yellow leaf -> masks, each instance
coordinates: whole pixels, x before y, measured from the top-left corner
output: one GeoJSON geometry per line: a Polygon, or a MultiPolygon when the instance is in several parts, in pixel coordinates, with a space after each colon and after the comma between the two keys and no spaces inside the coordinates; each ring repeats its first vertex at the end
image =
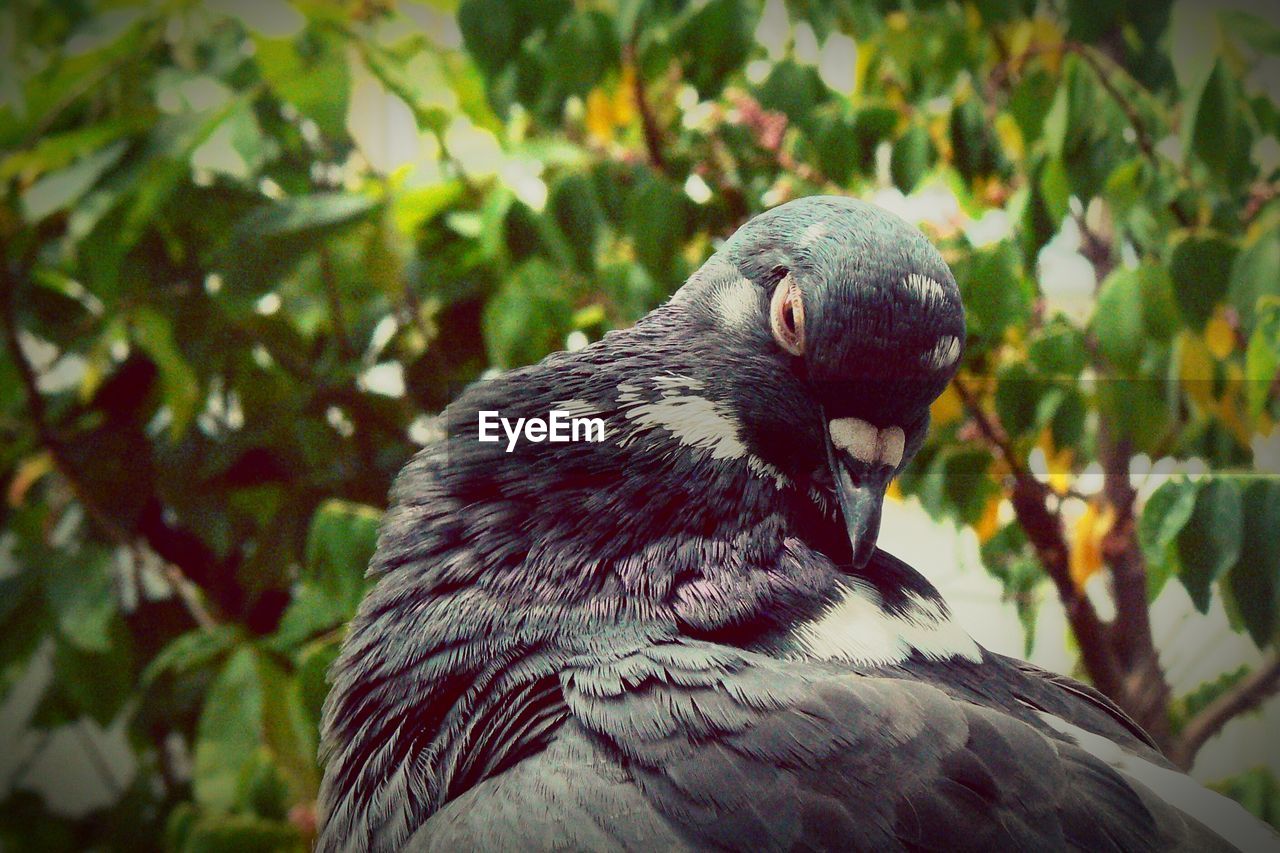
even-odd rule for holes
{"type": "Polygon", "coordinates": [[[982,516],[974,525],[974,530],[981,544],[986,544],[998,531],[1000,527],[999,514],[1001,503],[1003,499],[1003,495],[997,494],[990,498],[984,508],[982,516]]]}
{"type": "Polygon", "coordinates": [[[634,98],[635,86],[635,69],[633,65],[628,64],[623,67],[620,79],[613,96],[613,104],[615,120],[619,126],[625,126],[630,124],[638,117],[634,98]]]}
{"type": "Polygon", "coordinates": [[[1103,566],[1102,550],[1102,542],[1114,521],[1114,510],[1109,506],[1104,510],[1100,510],[1097,502],[1090,502],[1086,507],[1085,512],[1074,525],[1070,558],[1070,574],[1077,588],[1083,588],[1089,578],[1103,566]]]}
{"type": "Polygon", "coordinates": [[[1030,45],[1033,34],[1033,25],[1031,21],[1025,19],[1009,24],[1005,31],[1005,41],[1008,47],[1009,54],[1016,57],[1021,56],[1025,53],[1030,45]]]}
{"type": "Polygon", "coordinates": [[[7,497],[10,507],[18,507],[23,503],[27,493],[34,484],[54,469],[54,461],[51,453],[46,450],[37,453],[25,459],[19,464],[13,477],[10,482],[7,497]]]}
{"type": "Polygon", "coordinates": [[[1065,495],[1071,486],[1072,478],[1072,466],[1074,459],[1074,453],[1070,448],[1057,449],[1054,445],[1051,432],[1046,428],[1039,437],[1038,445],[1044,454],[1046,462],[1049,486],[1059,495],[1065,495]]]}
{"type": "Polygon", "coordinates": [[[1021,160],[1025,149],[1021,130],[1013,116],[1007,113],[999,113],[994,123],[996,134],[1005,151],[1011,155],[1014,159],[1021,160]]]}
{"type": "Polygon", "coordinates": [[[1029,51],[1035,51],[1042,56],[1046,67],[1053,75],[1058,72],[1061,62],[1064,39],[1062,30],[1054,20],[1046,16],[1037,16],[1033,22],[1029,51]]]}
{"type": "Polygon", "coordinates": [[[1245,386],[1243,370],[1238,363],[1227,363],[1226,368],[1226,379],[1225,388],[1217,409],[1218,418],[1242,447],[1249,447],[1256,429],[1247,423],[1247,402],[1245,398],[1245,386]]]}
{"type": "Polygon", "coordinates": [[[963,415],[963,403],[958,393],[953,386],[949,384],[931,406],[930,410],[932,423],[939,428],[947,426],[960,420],[963,415]]]}
{"type": "Polygon", "coordinates": [[[899,503],[903,501],[904,496],[898,481],[895,477],[890,483],[886,491],[886,497],[889,499],[899,503]]]}
{"type": "Polygon", "coordinates": [[[1212,392],[1214,373],[1212,355],[1201,336],[1185,331],[1180,338],[1179,378],[1187,394],[1202,410],[1207,411],[1214,409],[1216,404],[1212,392]]]}
{"type": "Polygon", "coordinates": [[[633,122],[636,117],[634,94],[635,71],[633,66],[627,64],[623,69],[619,80],[609,89],[598,87],[587,94],[585,124],[589,134],[599,142],[604,143],[612,141],[616,130],[633,122]]]}
{"type": "Polygon", "coordinates": [[[615,126],[611,101],[608,95],[603,90],[596,88],[587,94],[585,125],[590,135],[600,142],[608,142],[612,139],[615,126]]]}
{"type": "Polygon", "coordinates": [[[1235,343],[1235,333],[1229,321],[1225,318],[1223,310],[1220,306],[1206,326],[1204,334],[1204,341],[1211,354],[1219,361],[1226,359],[1234,349],[1235,343]]]}
{"type": "Polygon", "coordinates": [[[901,11],[895,11],[888,14],[885,20],[889,29],[899,32],[907,30],[909,21],[907,15],[901,11]]]}

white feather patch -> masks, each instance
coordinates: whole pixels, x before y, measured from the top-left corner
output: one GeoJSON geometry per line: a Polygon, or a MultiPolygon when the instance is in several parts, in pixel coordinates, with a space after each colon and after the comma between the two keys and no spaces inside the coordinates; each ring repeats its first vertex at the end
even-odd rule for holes
{"type": "Polygon", "coordinates": [[[916,273],[911,273],[905,280],[906,287],[918,299],[922,300],[945,299],[945,292],[941,284],[931,277],[916,273]]]}
{"type": "Polygon", "coordinates": [[[882,430],[879,435],[880,453],[880,458],[883,463],[892,467],[897,468],[901,463],[905,448],[905,434],[901,427],[891,426],[882,430]]]}
{"type": "Polygon", "coordinates": [[[684,446],[708,452],[711,458],[719,460],[741,460],[757,475],[773,480],[778,488],[786,486],[790,481],[779,469],[750,452],[740,437],[740,426],[730,411],[723,405],[692,393],[680,393],[681,388],[700,388],[701,384],[686,377],[655,377],[654,382],[664,389],[658,401],[640,403],[635,389],[630,386],[620,386],[619,403],[630,407],[625,410],[626,417],[634,421],[639,429],[622,439],[627,444],[648,429],[659,428],[671,433],[684,446]]]}
{"type": "Polygon", "coordinates": [[[570,399],[552,403],[552,409],[566,414],[571,417],[592,418],[604,417],[603,413],[598,410],[593,404],[577,399],[570,399]]]}
{"type": "Polygon", "coordinates": [[[1280,836],[1244,809],[1239,803],[1204,787],[1186,774],[1157,765],[1129,752],[1111,740],[1080,728],[1048,712],[1039,712],[1041,719],[1051,727],[1065,735],[1083,749],[1130,779],[1142,785],[1175,808],[1198,821],[1243,851],[1280,850],[1280,836]]]}
{"type": "Polygon", "coordinates": [[[885,611],[880,594],[868,584],[854,581],[845,597],[819,619],[801,626],[797,633],[806,651],[816,658],[843,660],[866,666],[881,666],[905,662],[915,650],[929,660],[945,660],[958,657],[981,662],[981,649],[936,603],[909,592],[909,606],[902,615],[885,611]]]}
{"type": "Polygon", "coordinates": [[[810,246],[814,243],[825,238],[831,233],[829,225],[823,221],[817,221],[806,227],[797,244],[802,248],[806,248],[810,246]]]}
{"type": "Polygon", "coordinates": [[[923,358],[924,362],[935,369],[943,369],[951,366],[956,360],[960,353],[960,342],[958,338],[949,334],[940,338],[929,352],[923,358]]]}
{"type": "Polygon", "coordinates": [[[879,430],[867,421],[853,417],[833,419],[829,425],[831,438],[836,447],[843,450],[864,463],[875,464],[879,458],[879,430]]]}
{"type": "Polygon", "coordinates": [[[762,291],[745,277],[740,276],[734,280],[717,286],[711,296],[722,322],[730,328],[749,329],[762,322],[762,291]]]}
{"type": "Polygon", "coordinates": [[[899,426],[891,426],[881,429],[857,417],[835,418],[828,425],[832,441],[838,449],[843,450],[862,462],[872,465],[885,464],[895,468],[901,463],[905,447],[905,433],[899,426]]]}

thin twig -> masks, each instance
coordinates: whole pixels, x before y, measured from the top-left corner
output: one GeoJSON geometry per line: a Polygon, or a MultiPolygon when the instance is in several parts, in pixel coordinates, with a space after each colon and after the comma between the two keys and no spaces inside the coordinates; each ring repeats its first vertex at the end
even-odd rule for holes
{"type": "Polygon", "coordinates": [[[668,169],[663,151],[664,147],[661,130],[649,100],[643,75],[636,62],[636,47],[633,39],[624,48],[624,61],[634,69],[633,80],[633,95],[641,121],[642,132],[650,165],[659,172],[666,173],[668,169]]]}
{"type": "Polygon", "coordinates": [[[1171,758],[1185,768],[1190,766],[1200,748],[1232,719],[1255,708],[1264,700],[1280,689],[1280,653],[1273,653],[1261,666],[1207,706],[1186,723],[1171,753],[1171,758]]]}
{"type": "Polygon", "coordinates": [[[348,336],[341,299],[341,294],[333,267],[331,252],[326,244],[321,243],[317,250],[320,277],[328,300],[335,338],[341,355],[345,362],[351,360],[354,355],[352,345],[348,336]]]}
{"type": "MultiPolygon", "coordinates": [[[[1090,46],[1074,42],[1069,42],[1064,45],[1065,49],[1080,57],[1094,72],[1100,84],[1125,115],[1126,119],[1134,131],[1136,143],[1146,159],[1157,167],[1162,163],[1151,137],[1149,129],[1132,101],[1115,85],[1114,78],[1118,67],[1110,69],[1104,67],[1099,53],[1090,46]]],[[[1170,201],[1168,209],[1182,227],[1190,227],[1194,222],[1174,201],[1170,201]]]]}
{"type": "Polygon", "coordinates": [[[958,376],[953,379],[952,384],[967,411],[986,441],[996,450],[1015,478],[1024,473],[1022,465],[1013,449],[1003,428],[994,422],[979,405],[972,392],[958,376]]]}

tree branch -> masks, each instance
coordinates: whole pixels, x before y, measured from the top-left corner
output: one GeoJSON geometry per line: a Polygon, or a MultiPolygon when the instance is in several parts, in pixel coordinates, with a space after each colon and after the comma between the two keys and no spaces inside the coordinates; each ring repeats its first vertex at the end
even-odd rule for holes
{"type": "Polygon", "coordinates": [[[1256,670],[1248,675],[1227,692],[1220,696],[1187,722],[1170,752],[1170,758],[1184,768],[1189,768],[1200,748],[1232,719],[1255,708],[1264,700],[1280,689],[1280,653],[1274,653],[1256,670]]]}
{"type": "Polygon", "coordinates": [[[662,132],[652,108],[643,77],[636,63],[636,50],[634,38],[624,47],[624,61],[634,69],[633,80],[633,95],[641,121],[642,132],[650,164],[659,172],[666,173],[668,169],[663,151],[662,132]]]}
{"type": "MultiPolygon", "coordinates": [[[[1137,495],[1129,476],[1132,447],[1128,439],[1117,435],[1107,417],[1102,416],[1098,428],[1098,457],[1103,470],[1103,497],[1114,513],[1113,520],[1101,543],[1102,556],[1109,570],[1117,616],[1109,626],[1109,647],[1121,677],[1122,699],[1118,699],[1127,712],[1167,750],[1171,744],[1167,710],[1172,691],[1163,672],[1153,640],[1147,596],[1147,573],[1145,559],[1138,542],[1135,512],[1137,495]]],[[[1088,216],[1076,215],[1082,243],[1081,251],[1091,264],[1098,287],[1113,271],[1117,263],[1110,228],[1101,233],[1090,226],[1088,216]]],[[[1089,341],[1088,347],[1095,370],[1103,378],[1112,373],[1099,354],[1095,342],[1089,341]]]]}
{"type": "MultiPolygon", "coordinates": [[[[69,458],[64,445],[49,423],[47,411],[35,371],[22,349],[14,304],[18,282],[23,277],[14,272],[7,257],[0,253],[0,321],[9,355],[18,373],[28,411],[39,441],[50,453],[58,470],[67,481],[88,515],[105,533],[122,546],[133,548],[139,534],[165,562],[165,572],[175,593],[197,625],[204,628],[217,622],[205,606],[193,607],[192,572],[174,558],[179,552],[173,549],[180,543],[188,546],[180,552],[202,557],[198,568],[202,578],[215,575],[216,559],[203,543],[187,532],[176,530],[165,523],[157,507],[145,513],[138,532],[129,530],[98,502],[79,476],[69,458]],[[179,577],[188,585],[184,587],[176,582],[179,577]]],[[[206,583],[196,585],[207,589],[206,583]]]]}
{"type": "Polygon", "coordinates": [[[1039,561],[1054,584],[1080,648],[1082,660],[1087,674],[1097,688],[1127,708],[1128,698],[1121,669],[1111,647],[1108,626],[1100,618],[1091,601],[1075,584],[1070,571],[1070,552],[1064,535],[1060,516],[1048,507],[1049,488],[1041,483],[1023,466],[1003,430],[983,410],[968,387],[957,377],[952,384],[983,437],[1009,467],[1013,481],[1011,499],[1017,520],[1035,551],[1039,561]]]}

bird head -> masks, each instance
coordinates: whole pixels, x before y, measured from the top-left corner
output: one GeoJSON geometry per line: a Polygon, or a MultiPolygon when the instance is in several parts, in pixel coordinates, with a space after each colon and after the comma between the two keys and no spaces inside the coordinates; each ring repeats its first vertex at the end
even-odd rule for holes
{"type": "Polygon", "coordinates": [[[891,479],[919,449],[929,425],[929,407],[954,375],[960,360],[965,331],[964,311],[955,279],[939,253],[919,231],[887,211],[862,201],[837,197],[807,197],[776,207],[743,225],[672,300],[675,305],[701,319],[712,355],[710,363],[722,367],[726,403],[752,454],[782,471],[791,481],[816,483],[819,494],[834,489],[849,541],[854,569],[865,564],[874,549],[885,492],[891,479]]]}
{"type": "Polygon", "coordinates": [[[431,595],[465,589],[488,620],[495,596],[511,606],[588,613],[660,618],[662,613],[701,631],[742,628],[754,619],[782,626],[832,599],[841,576],[861,571],[874,552],[885,489],[924,441],[930,404],[949,382],[959,359],[965,321],[957,287],[941,256],[917,230],[876,206],[844,198],[812,197],[783,204],[745,223],[667,302],[634,324],[575,352],[562,352],[470,387],[447,410],[446,439],[427,445],[399,477],[372,569],[376,575],[403,569],[403,584],[431,595]],[[558,411],[604,421],[604,441],[557,443],[483,432],[480,416],[489,411],[513,425],[558,411]]]}

